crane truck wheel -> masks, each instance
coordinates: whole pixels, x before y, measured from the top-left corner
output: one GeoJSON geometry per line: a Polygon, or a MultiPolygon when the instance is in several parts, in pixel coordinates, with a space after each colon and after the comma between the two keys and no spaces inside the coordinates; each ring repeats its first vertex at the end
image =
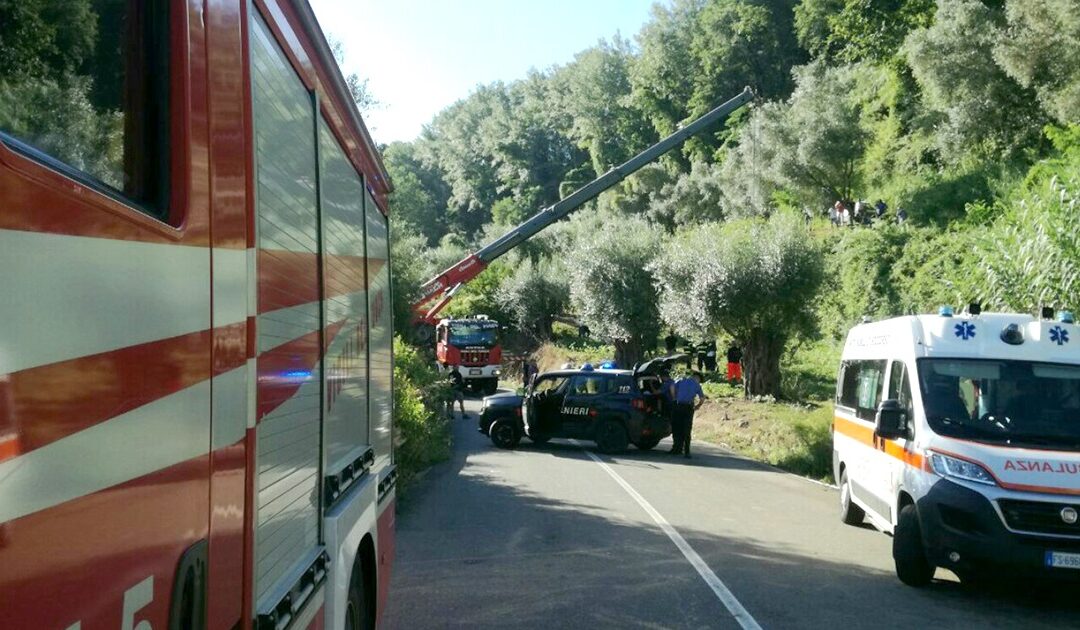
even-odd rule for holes
{"type": "Polygon", "coordinates": [[[430,343],[434,338],[434,327],[426,323],[420,322],[413,325],[411,332],[412,339],[415,344],[422,345],[430,343]]]}

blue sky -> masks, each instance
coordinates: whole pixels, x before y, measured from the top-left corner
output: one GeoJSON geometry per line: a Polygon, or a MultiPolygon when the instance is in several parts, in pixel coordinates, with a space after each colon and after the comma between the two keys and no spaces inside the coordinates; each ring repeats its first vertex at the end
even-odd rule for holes
{"type": "Polygon", "coordinates": [[[498,80],[509,81],[523,77],[530,68],[542,69],[571,61],[576,53],[618,33],[631,41],[648,18],[653,0],[310,0],[326,34],[344,43],[346,58],[343,68],[346,74],[355,72],[369,80],[369,85],[382,106],[365,117],[377,143],[414,139],[438,111],[469,94],[476,85],[498,80]]]}

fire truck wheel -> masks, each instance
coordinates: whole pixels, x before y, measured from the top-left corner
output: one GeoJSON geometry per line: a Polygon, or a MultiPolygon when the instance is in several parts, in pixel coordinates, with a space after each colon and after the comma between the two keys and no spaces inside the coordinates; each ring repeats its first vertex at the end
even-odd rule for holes
{"type": "Polygon", "coordinates": [[[345,630],[373,630],[367,602],[365,597],[363,576],[358,563],[354,568],[350,583],[346,606],[345,625],[345,630]]]}
{"type": "Polygon", "coordinates": [[[916,508],[914,504],[907,504],[900,511],[897,525],[894,532],[893,543],[893,555],[897,576],[905,584],[915,587],[924,587],[930,583],[934,574],[934,568],[928,561],[923,544],[916,508]]]}
{"type": "Polygon", "coordinates": [[[862,508],[855,504],[851,498],[851,487],[846,469],[841,472],[840,487],[840,496],[841,518],[843,523],[850,525],[859,525],[864,521],[865,513],[862,508]]]}
{"type": "Polygon", "coordinates": [[[644,438],[634,443],[637,449],[642,450],[650,450],[659,444],[660,438],[651,437],[649,438],[644,438]]]}
{"type": "Polygon", "coordinates": [[[602,421],[597,428],[595,440],[599,450],[603,453],[616,453],[624,451],[627,447],[629,442],[626,430],[621,423],[613,419],[607,419],[602,421]]]}
{"type": "Polygon", "coordinates": [[[495,446],[502,449],[514,449],[520,442],[521,436],[513,421],[509,419],[503,418],[494,421],[489,429],[489,434],[492,441],[495,446]]]}
{"type": "Polygon", "coordinates": [[[498,379],[496,378],[487,379],[487,380],[483,388],[483,393],[486,395],[492,395],[498,392],[498,379]]]}

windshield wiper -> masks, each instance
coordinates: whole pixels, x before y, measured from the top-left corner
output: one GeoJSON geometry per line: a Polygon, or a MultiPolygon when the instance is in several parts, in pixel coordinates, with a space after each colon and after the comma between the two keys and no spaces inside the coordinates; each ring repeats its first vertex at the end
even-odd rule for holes
{"type": "Polygon", "coordinates": [[[931,422],[937,421],[942,423],[947,426],[949,430],[962,435],[956,435],[952,436],[970,439],[980,439],[988,441],[1007,443],[1010,435],[999,432],[994,432],[984,428],[970,425],[964,422],[955,421],[945,416],[931,416],[928,418],[931,422]]]}
{"type": "Polygon", "coordinates": [[[1051,446],[1063,448],[1080,448],[1080,437],[1076,436],[1049,436],[1033,434],[1013,434],[1009,436],[1009,444],[1024,443],[1043,446],[1051,446]]]}

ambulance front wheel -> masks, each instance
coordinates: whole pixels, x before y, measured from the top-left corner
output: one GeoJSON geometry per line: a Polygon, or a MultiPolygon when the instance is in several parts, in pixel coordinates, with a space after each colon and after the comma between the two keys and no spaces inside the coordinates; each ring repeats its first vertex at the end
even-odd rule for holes
{"type": "Polygon", "coordinates": [[[851,487],[846,469],[841,472],[840,485],[840,497],[841,519],[844,524],[857,526],[863,523],[865,516],[864,510],[852,501],[851,494],[851,487]]]}
{"type": "Polygon", "coordinates": [[[903,583],[913,587],[924,587],[930,583],[934,575],[935,567],[928,561],[922,538],[921,530],[915,505],[907,504],[900,511],[897,525],[894,532],[893,543],[893,554],[896,572],[898,577],[903,583]]]}

